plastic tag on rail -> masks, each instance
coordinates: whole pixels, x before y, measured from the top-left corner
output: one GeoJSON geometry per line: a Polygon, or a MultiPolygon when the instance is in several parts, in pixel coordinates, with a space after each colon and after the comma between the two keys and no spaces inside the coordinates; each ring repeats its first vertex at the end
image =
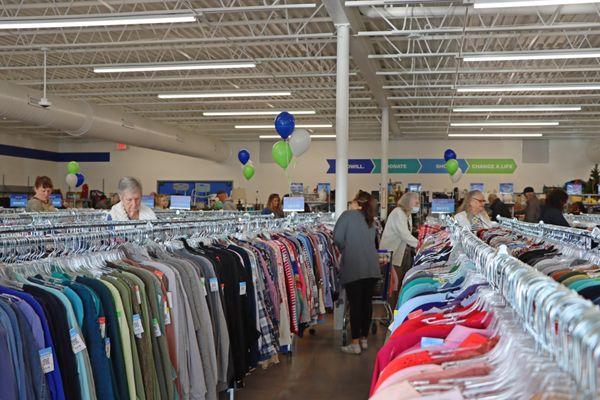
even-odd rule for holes
{"type": "Polygon", "coordinates": [[[134,314],[133,317],[133,322],[134,334],[139,338],[141,338],[141,336],[144,332],[144,329],[142,323],[141,318],[139,314],[134,314]]]}
{"type": "Polygon", "coordinates": [[[54,371],[54,362],[52,348],[48,347],[40,350],[39,349],[39,353],[41,365],[43,373],[49,373],[54,371]]]}
{"type": "Polygon", "coordinates": [[[69,332],[70,334],[70,338],[73,352],[76,354],[86,349],[86,346],[83,340],[80,335],[75,328],[71,328],[69,332]]]}
{"type": "Polygon", "coordinates": [[[218,279],[216,278],[211,278],[209,279],[210,287],[211,292],[216,292],[219,290],[218,279]]]}
{"type": "Polygon", "coordinates": [[[246,295],[247,291],[247,287],[246,282],[240,282],[239,284],[240,290],[240,294],[241,296],[246,295]]]}

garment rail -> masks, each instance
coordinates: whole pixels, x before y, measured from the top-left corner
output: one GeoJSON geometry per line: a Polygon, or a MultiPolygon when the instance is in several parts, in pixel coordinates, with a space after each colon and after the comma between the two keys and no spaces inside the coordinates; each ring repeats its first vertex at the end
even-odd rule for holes
{"type": "Polygon", "coordinates": [[[592,228],[600,226],[600,214],[581,214],[577,215],[571,214],[564,214],[565,219],[572,225],[577,224],[581,224],[587,227],[592,228]]]}
{"type": "Polygon", "coordinates": [[[555,359],[562,369],[570,374],[586,393],[586,398],[593,399],[598,398],[598,367],[600,360],[600,310],[589,301],[508,254],[504,245],[497,250],[488,245],[475,236],[470,230],[459,226],[453,219],[447,218],[445,222],[451,231],[453,245],[461,249],[475,264],[480,273],[485,276],[492,287],[499,291],[521,319],[525,327],[533,336],[538,344],[555,359]]]}
{"type": "Polygon", "coordinates": [[[0,213],[0,226],[13,225],[36,224],[46,221],[64,222],[83,221],[106,220],[108,213],[108,211],[87,209],[72,209],[68,211],[59,211],[48,213],[30,212],[8,213],[0,213]]]}

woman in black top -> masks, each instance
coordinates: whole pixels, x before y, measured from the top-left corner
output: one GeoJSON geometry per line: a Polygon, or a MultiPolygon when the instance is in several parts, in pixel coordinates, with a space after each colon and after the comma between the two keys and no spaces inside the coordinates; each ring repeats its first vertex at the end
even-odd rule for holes
{"type": "Polygon", "coordinates": [[[546,197],[546,201],[542,211],[541,219],[544,223],[549,224],[568,227],[570,226],[563,215],[563,211],[568,200],[568,194],[562,189],[554,189],[548,193],[546,197]]]}

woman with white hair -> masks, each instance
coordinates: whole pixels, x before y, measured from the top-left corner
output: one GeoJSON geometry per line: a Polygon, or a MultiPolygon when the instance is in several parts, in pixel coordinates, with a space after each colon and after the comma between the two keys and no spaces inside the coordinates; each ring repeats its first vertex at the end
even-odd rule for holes
{"type": "Polygon", "coordinates": [[[398,275],[399,282],[401,282],[407,270],[411,267],[410,262],[403,263],[407,245],[413,248],[417,247],[418,241],[412,234],[412,219],[411,214],[419,211],[420,207],[420,198],[418,192],[407,192],[399,200],[396,208],[389,214],[380,243],[380,249],[384,249],[393,252],[392,262],[398,275]]]}
{"type": "Polygon", "coordinates": [[[459,225],[469,228],[473,230],[492,227],[494,224],[490,219],[488,215],[485,211],[485,205],[486,201],[482,192],[478,190],[472,190],[466,195],[462,204],[454,218],[459,225]]]}
{"type": "Polygon", "coordinates": [[[110,213],[111,219],[116,221],[137,220],[153,220],[157,219],[153,210],[141,203],[142,197],[142,186],[138,179],[131,177],[122,177],[118,184],[118,192],[120,201],[112,207],[110,213]]]}

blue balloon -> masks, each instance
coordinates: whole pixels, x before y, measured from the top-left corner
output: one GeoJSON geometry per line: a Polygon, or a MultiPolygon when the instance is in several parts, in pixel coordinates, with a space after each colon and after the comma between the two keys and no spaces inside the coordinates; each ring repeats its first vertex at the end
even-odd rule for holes
{"type": "Polygon", "coordinates": [[[293,132],[295,127],[295,120],[293,115],[289,113],[284,111],[279,114],[276,118],[274,122],[276,130],[283,140],[287,139],[293,132]]]}
{"type": "Polygon", "coordinates": [[[250,153],[245,149],[243,149],[239,151],[238,155],[238,159],[244,166],[250,159],[250,153]]]}
{"type": "Polygon", "coordinates": [[[444,153],[444,159],[446,162],[451,159],[456,159],[457,157],[456,153],[451,149],[446,149],[444,153]]]}
{"type": "Polygon", "coordinates": [[[85,179],[84,175],[80,173],[77,173],[76,176],[77,176],[77,180],[76,187],[79,187],[84,183],[85,179]]]}

